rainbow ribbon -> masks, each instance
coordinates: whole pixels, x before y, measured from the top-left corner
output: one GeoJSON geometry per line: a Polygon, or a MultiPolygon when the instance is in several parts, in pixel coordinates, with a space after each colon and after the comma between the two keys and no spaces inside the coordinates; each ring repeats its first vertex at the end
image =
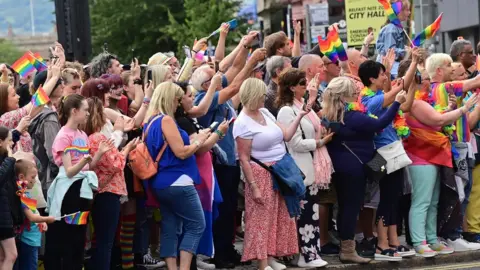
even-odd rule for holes
{"type": "Polygon", "coordinates": [[[378,1],[383,7],[387,16],[389,21],[399,28],[403,28],[403,27],[400,21],[397,16],[397,15],[402,9],[402,5],[401,1],[394,3],[393,4],[393,8],[389,0],[378,0],[378,1]]]}
{"type": "MultiPolygon", "coordinates": [[[[417,47],[421,46],[426,40],[432,38],[435,34],[440,28],[441,22],[443,16],[442,12],[438,17],[432,24],[427,27],[419,34],[412,40],[413,45],[417,47]]],[[[477,62],[477,68],[478,66],[478,60],[477,62]]]]}
{"type": "Polygon", "coordinates": [[[39,88],[33,96],[32,95],[31,103],[36,107],[44,105],[50,101],[49,97],[48,96],[45,92],[41,85],[39,88]]]}
{"type": "Polygon", "coordinates": [[[71,152],[75,152],[86,155],[89,154],[89,148],[87,147],[71,146],[70,147],[66,147],[64,150],[65,153],[71,152]]]}

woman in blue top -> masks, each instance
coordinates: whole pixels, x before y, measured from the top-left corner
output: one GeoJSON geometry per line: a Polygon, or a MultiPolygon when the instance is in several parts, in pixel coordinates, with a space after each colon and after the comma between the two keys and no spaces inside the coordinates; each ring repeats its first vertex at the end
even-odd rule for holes
{"type": "Polygon", "coordinates": [[[180,270],[189,270],[192,256],[196,254],[199,242],[205,228],[205,220],[199,197],[194,185],[200,183],[200,178],[194,155],[210,135],[210,129],[205,129],[189,137],[187,133],[176,124],[174,114],[184,94],[183,90],[176,84],[169,82],[164,82],[157,86],[154,92],[147,114],[149,121],[147,125],[148,133],[146,137],[146,143],[151,157],[156,158],[164,144],[168,145],[159,162],[157,174],[150,179],[149,183],[160,205],[160,210],[162,214],[162,222],[160,256],[165,259],[169,270],[177,269],[177,255],[180,250],[180,270]],[[178,232],[183,232],[183,238],[179,241],[178,232]]]}
{"type": "MultiPolygon", "coordinates": [[[[387,19],[386,23],[381,29],[379,33],[378,38],[376,42],[376,49],[378,52],[377,62],[381,62],[382,57],[386,56],[388,51],[393,48],[395,53],[395,61],[392,68],[391,73],[393,77],[397,77],[399,62],[405,57],[406,53],[405,47],[408,40],[402,28],[398,27],[387,19]]],[[[411,12],[410,9],[410,0],[392,0],[391,3],[402,1],[402,7],[401,11],[396,14],[398,18],[401,22],[408,20],[411,12]]]]}
{"type": "Polygon", "coordinates": [[[360,258],[356,252],[354,237],[358,214],[362,205],[365,191],[366,177],[363,165],[372,159],[374,155],[373,137],[375,133],[383,129],[392,122],[400,106],[406,100],[404,90],[398,94],[395,101],[385,114],[377,119],[368,116],[361,105],[355,102],[358,98],[354,83],[346,77],[340,77],[334,79],[330,82],[323,95],[323,114],[329,129],[335,133],[331,142],[326,145],[333,164],[335,172],[331,177],[337,191],[338,211],[337,223],[341,244],[340,260],[343,262],[368,263],[370,259],[360,258]]]}

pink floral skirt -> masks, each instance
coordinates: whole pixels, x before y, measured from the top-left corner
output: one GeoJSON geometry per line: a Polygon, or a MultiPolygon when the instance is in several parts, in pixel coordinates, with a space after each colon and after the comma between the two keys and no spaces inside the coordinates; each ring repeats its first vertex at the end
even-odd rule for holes
{"type": "Polygon", "coordinates": [[[284,199],[278,192],[273,190],[273,185],[270,173],[258,165],[253,163],[251,165],[256,184],[262,195],[262,205],[253,200],[253,193],[249,184],[245,184],[245,230],[244,247],[242,261],[257,260],[263,260],[270,256],[278,257],[283,256],[290,256],[299,252],[298,242],[295,219],[290,218],[284,199]]]}

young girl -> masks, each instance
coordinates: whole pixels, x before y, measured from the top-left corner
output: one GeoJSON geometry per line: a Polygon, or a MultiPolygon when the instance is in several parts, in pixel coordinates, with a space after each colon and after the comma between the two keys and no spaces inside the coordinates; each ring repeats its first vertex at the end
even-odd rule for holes
{"type": "MultiPolygon", "coordinates": [[[[86,133],[78,129],[79,125],[86,124],[88,117],[88,104],[84,97],[77,94],[72,94],[63,98],[58,109],[60,124],[63,126],[57,135],[52,147],[52,152],[55,163],[60,168],[59,173],[49,189],[47,206],[49,214],[58,219],[62,216],[90,209],[90,201],[93,197],[92,187],[97,188],[98,180],[96,174],[88,170],[100,160],[103,154],[110,150],[113,146],[111,142],[103,142],[99,145],[99,149],[93,158],[87,154],[89,147],[86,133]]],[[[45,269],[82,269],[85,241],[86,225],[71,225],[62,220],[52,223],[46,235],[45,269]]]]}
{"type": "Polygon", "coordinates": [[[21,232],[18,250],[19,250],[18,258],[15,268],[18,264],[18,270],[36,270],[38,267],[38,252],[40,248],[42,235],[41,233],[47,231],[47,223],[49,224],[55,222],[55,218],[51,216],[43,217],[41,216],[36,208],[31,208],[27,202],[33,198],[27,190],[28,189],[32,189],[35,184],[35,180],[38,172],[34,163],[24,159],[22,160],[17,160],[15,164],[15,170],[16,178],[20,187],[19,194],[21,199],[23,211],[28,222],[23,224],[25,225],[21,232]]]}
{"type": "MultiPolygon", "coordinates": [[[[119,221],[121,200],[127,197],[127,189],[124,174],[124,168],[126,164],[126,158],[130,151],[134,149],[139,141],[137,137],[131,141],[120,151],[113,147],[108,155],[103,155],[93,170],[97,175],[99,182],[98,193],[95,197],[92,212],[93,222],[97,238],[96,245],[96,250],[92,257],[92,262],[95,269],[110,269],[111,253],[114,242],[116,230],[119,221]]],[[[89,111],[90,115],[87,122],[85,130],[87,133],[92,156],[96,154],[100,149],[101,142],[107,142],[108,138],[100,132],[107,120],[103,112],[103,105],[100,99],[94,97],[88,99],[89,111]]]]}
{"type": "Polygon", "coordinates": [[[15,160],[12,156],[12,148],[13,144],[11,132],[4,126],[0,126],[0,269],[12,269],[17,256],[17,251],[15,241],[14,224],[21,220],[21,209],[19,209],[19,203],[17,203],[15,209],[18,211],[13,211],[14,206],[10,204],[10,200],[15,193],[12,189],[12,183],[16,188],[14,170],[15,160]]]}

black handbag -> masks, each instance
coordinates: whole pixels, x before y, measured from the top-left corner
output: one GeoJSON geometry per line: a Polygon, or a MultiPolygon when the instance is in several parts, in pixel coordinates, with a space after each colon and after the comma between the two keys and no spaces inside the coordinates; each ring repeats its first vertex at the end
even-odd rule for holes
{"type": "Polygon", "coordinates": [[[372,182],[379,183],[382,178],[387,174],[386,166],[387,162],[378,152],[375,152],[375,154],[373,158],[369,161],[367,163],[363,163],[359,157],[344,143],[346,142],[342,142],[342,145],[358,159],[360,163],[364,165],[365,172],[368,180],[372,182]]]}

